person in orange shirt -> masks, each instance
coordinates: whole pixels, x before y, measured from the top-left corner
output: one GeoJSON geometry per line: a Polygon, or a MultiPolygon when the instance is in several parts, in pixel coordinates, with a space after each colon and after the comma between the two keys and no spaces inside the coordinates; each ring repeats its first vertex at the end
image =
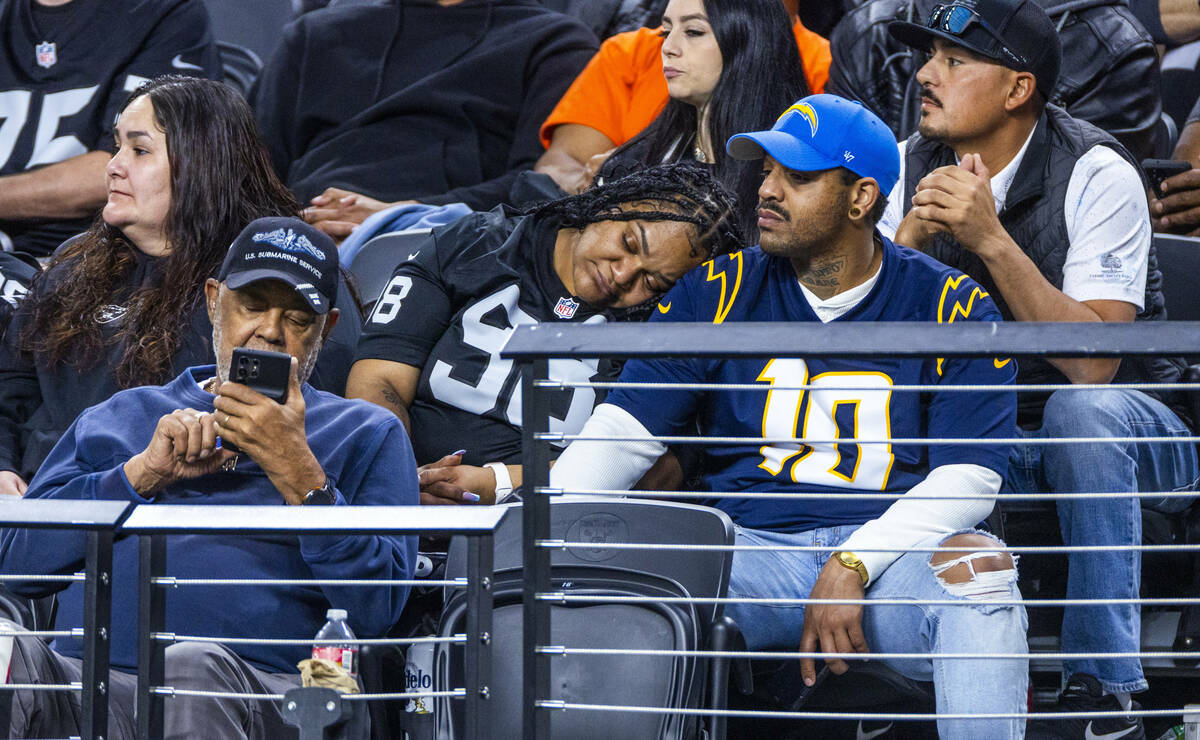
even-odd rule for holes
{"type": "MultiPolygon", "coordinates": [[[[664,108],[669,98],[668,85],[663,73],[663,29],[642,28],[612,36],[603,42],[599,51],[580,74],[541,127],[541,142],[547,150],[534,169],[549,175],[568,192],[577,192],[587,185],[601,161],[589,162],[594,156],[606,153],[630,140],[650,124],[664,108]]],[[[831,56],[828,40],[806,28],[797,16],[798,0],[782,0],[793,22],[792,29],[800,55],[809,92],[821,93],[828,78],[831,56]]]]}

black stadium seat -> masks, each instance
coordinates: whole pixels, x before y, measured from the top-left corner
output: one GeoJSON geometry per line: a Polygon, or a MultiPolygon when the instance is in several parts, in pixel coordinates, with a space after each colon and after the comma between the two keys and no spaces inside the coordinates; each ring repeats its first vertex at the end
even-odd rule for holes
{"type": "MultiPolygon", "coordinates": [[[[685,550],[614,550],[579,547],[551,550],[552,588],[576,594],[725,597],[732,560],[731,551],[685,550]]],[[[551,673],[551,698],[588,703],[685,707],[703,706],[710,670],[721,684],[710,687],[716,707],[723,706],[725,662],[710,666],[695,658],[615,655],[566,655],[553,658],[551,673]]],[[[554,499],[550,508],[550,537],[567,541],[731,545],[735,542],[732,521],[717,509],[673,502],[585,497],[554,499]]],[[[721,604],[674,604],[651,602],[635,604],[573,603],[552,606],[551,642],[569,647],[684,650],[713,649],[712,628],[721,621],[721,604]]],[[[508,516],[495,533],[494,633],[506,638],[494,641],[491,722],[492,737],[520,737],[522,555],[521,516],[508,516]]],[[[566,738],[659,737],[674,738],[703,736],[694,720],[679,716],[629,712],[604,715],[601,722],[593,711],[556,713],[551,717],[552,736],[566,738]]],[[[462,648],[439,645],[435,688],[462,685],[462,648]]],[[[466,601],[459,591],[447,603],[442,620],[442,635],[462,632],[466,601]]],[[[446,570],[447,579],[466,574],[465,544],[457,540],[451,547],[446,570]]],[[[461,702],[439,701],[439,728],[452,729],[461,720],[461,702]]],[[[723,738],[723,731],[710,729],[708,737],[723,738]]]]}
{"type": "Polygon", "coordinates": [[[214,37],[220,42],[227,42],[249,50],[261,60],[269,59],[282,36],[281,31],[293,18],[292,0],[204,0],[211,18],[214,37]]]}

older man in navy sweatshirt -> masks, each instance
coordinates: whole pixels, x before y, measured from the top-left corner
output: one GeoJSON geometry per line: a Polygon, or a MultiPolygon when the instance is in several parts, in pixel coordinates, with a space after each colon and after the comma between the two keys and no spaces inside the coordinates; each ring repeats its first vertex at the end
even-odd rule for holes
{"type": "MultiPolygon", "coordinates": [[[[417,475],[409,441],[396,417],[376,406],[319,391],[306,384],[324,338],[336,322],[337,251],[327,237],[298,220],[274,218],[254,221],[236,238],[217,277],[205,285],[217,364],[190,368],[167,385],[129,389],[82,413],[59,442],[29,487],[26,498],[133,501],[140,504],[355,505],[418,504],[417,475]],[[231,356],[235,347],[285,352],[293,356],[287,398],[282,404],[230,379],[231,356]]],[[[397,621],[407,596],[407,588],[261,586],[255,589],[191,588],[174,591],[167,600],[167,630],[181,634],[245,638],[304,638],[320,630],[327,607],[345,608],[358,636],[382,635],[397,621]]],[[[415,559],[416,538],[383,536],[246,536],[180,536],[168,538],[168,573],[173,576],[296,579],[409,579],[415,559]]],[[[306,656],[305,646],[180,643],[167,648],[167,682],[176,687],[247,693],[280,693],[300,683],[295,664],[306,656]]],[[[134,737],[137,542],[130,537],[115,543],[109,737],[134,737]]],[[[168,737],[278,737],[288,733],[276,702],[175,698],[166,704],[168,737]]],[[[81,533],[7,530],[0,534],[0,571],[7,573],[70,573],[82,567],[85,540],[81,533]]],[[[17,639],[8,672],[10,683],[79,681],[82,649],[78,639],[60,639],[48,646],[36,639],[17,639]]],[[[38,691],[14,693],[10,737],[61,736],[77,733],[78,695],[38,691]]],[[[57,621],[61,630],[83,624],[82,583],[62,591],[57,621]]],[[[40,595],[54,589],[52,584],[23,584],[22,593],[40,595]]]]}

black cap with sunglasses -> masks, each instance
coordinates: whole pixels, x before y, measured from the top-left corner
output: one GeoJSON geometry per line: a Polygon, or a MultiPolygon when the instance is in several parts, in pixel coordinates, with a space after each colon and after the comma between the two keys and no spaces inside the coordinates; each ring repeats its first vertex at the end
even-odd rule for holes
{"type": "Polygon", "coordinates": [[[1061,45],[1054,24],[1035,0],[966,0],[962,2],[935,5],[925,26],[897,20],[888,25],[888,32],[899,41],[915,48],[928,51],[933,40],[938,38],[993,60],[1010,69],[1031,72],[1035,77],[1037,89],[1048,102],[1058,77],[1061,61],[1061,45]]]}

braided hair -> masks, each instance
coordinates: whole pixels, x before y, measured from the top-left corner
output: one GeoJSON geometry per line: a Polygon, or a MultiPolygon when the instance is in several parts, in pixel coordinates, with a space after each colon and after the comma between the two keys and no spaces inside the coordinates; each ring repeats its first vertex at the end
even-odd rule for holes
{"type": "MultiPolygon", "coordinates": [[[[651,166],[590,188],[578,194],[532,207],[525,212],[535,217],[556,219],[561,228],[582,229],[591,224],[603,221],[672,221],[695,224],[699,235],[699,243],[705,251],[704,261],[742,249],[745,243],[735,208],[735,197],[708,168],[692,162],[681,162],[651,166]],[[652,204],[650,209],[632,209],[635,204],[652,204]]],[[[644,320],[658,301],[654,298],[636,306],[612,311],[617,320],[644,320]]]]}
{"type": "Polygon", "coordinates": [[[570,196],[532,207],[526,213],[539,217],[554,217],[565,228],[582,229],[591,224],[603,221],[674,221],[694,224],[699,232],[701,245],[706,249],[705,260],[744,248],[744,237],[736,217],[735,197],[706,167],[687,161],[646,167],[570,196]],[[629,205],[648,202],[656,206],[649,210],[632,210],[629,205]]]}

